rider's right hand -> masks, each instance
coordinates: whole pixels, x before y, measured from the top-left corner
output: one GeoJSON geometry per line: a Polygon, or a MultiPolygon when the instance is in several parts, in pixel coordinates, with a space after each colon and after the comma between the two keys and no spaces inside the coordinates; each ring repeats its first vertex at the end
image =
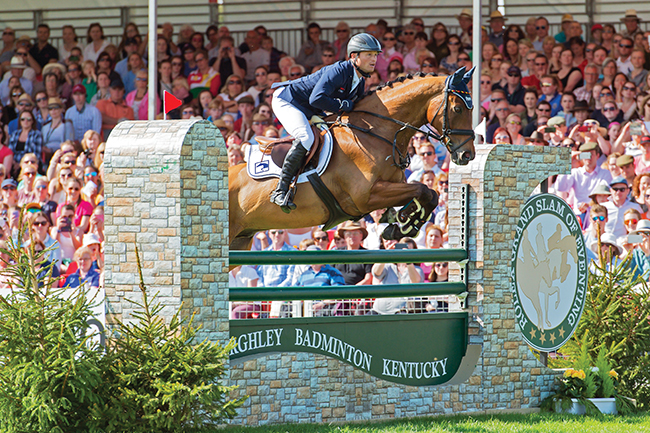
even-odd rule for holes
{"type": "Polygon", "coordinates": [[[349,100],[342,100],[341,103],[341,111],[348,112],[352,111],[354,105],[353,101],[349,100]]]}

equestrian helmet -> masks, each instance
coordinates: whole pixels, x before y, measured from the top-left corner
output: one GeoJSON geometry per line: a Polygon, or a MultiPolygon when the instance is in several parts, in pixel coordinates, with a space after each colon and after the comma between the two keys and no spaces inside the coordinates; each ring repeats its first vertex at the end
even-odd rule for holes
{"type": "Polygon", "coordinates": [[[362,52],[373,51],[382,52],[381,44],[375,37],[367,33],[360,33],[353,36],[348,43],[347,48],[347,54],[349,58],[352,53],[358,53],[362,52]]]}

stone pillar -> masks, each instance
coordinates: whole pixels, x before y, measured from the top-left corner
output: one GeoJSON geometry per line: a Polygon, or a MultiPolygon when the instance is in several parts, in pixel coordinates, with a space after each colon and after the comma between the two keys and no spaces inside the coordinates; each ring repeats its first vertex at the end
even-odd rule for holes
{"type": "Polygon", "coordinates": [[[459,247],[461,226],[455,223],[462,213],[460,192],[461,184],[470,184],[469,204],[470,216],[468,285],[469,289],[468,305],[470,312],[470,344],[482,345],[482,354],[474,374],[467,385],[479,385],[483,393],[483,410],[531,408],[538,406],[551,389],[556,374],[542,365],[533,355],[529,347],[523,340],[514,319],[509,272],[512,246],[521,208],[537,186],[550,175],[570,173],[570,150],[566,148],[504,145],[478,145],[476,159],[466,166],[454,166],[450,172],[449,243],[451,247],[459,247]]]}
{"type": "Polygon", "coordinates": [[[198,337],[223,342],[229,340],[228,313],[228,175],[227,151],[223,139],[217,129],[208,121],[184,120],[180,121],[156,121],[122,122],[113,131],[107,143],[104,168],[106,205],[105,210],[105,284],[109,325],[113,317],[128,322],[135,307],[129,300],[141,301],[135,251],[137,243],[141,259],[144,282],[150,295],[158,293],[158,299],[164,306],[163,314],[168,320],[182,305],[184,317],[196,313],[196,321],[203,326],[198,337]]]}

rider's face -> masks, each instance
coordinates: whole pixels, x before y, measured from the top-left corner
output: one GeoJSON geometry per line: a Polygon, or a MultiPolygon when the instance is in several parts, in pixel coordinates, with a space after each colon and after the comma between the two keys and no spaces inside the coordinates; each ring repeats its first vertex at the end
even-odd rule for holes
{"type": "Polygon", "coordinates": [[[378,56],[379,52],[375,51],[370,51],[368,52],[362,52],[357,54],[354,61],[358,68],[367,73],[370,73],[374,71],[378,56]]]}

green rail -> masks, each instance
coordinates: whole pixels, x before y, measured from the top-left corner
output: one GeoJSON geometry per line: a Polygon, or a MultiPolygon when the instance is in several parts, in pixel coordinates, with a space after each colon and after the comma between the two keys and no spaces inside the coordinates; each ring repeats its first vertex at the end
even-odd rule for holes
{"type": "Polygon", "coordinates": [[[427,296],[458,295],[468,290],[463,282],[440,282],[437,283],[399,284],[348,286],[307,287],[233,288],[229,290],[230,301],[279,301],[302,300],[343,299],[358,299],[427,296]]]}
{"type": "Polygon", "coordinates": [[[383,263],[420,263],[443,262],[461,262],[467,260],[468,256],[467,251],[463,249],[405,249],[401,250],[356,250],[298,251],[230,251],[229,262],[231,266],[246,265],[284,265],[307,264],[350,264],[383,263]]]}

